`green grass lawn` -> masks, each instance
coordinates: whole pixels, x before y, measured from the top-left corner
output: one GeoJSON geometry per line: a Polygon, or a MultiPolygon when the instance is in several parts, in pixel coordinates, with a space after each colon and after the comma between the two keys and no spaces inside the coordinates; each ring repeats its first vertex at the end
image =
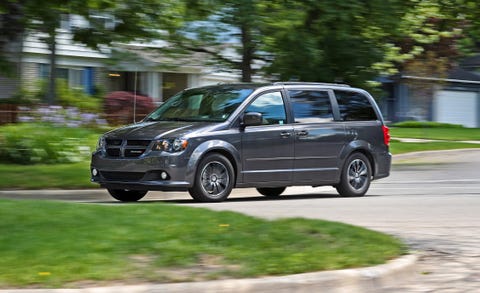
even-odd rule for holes
{"type": "Polygon", "coordinates": [[[439,150],[464,149],[471,148],[480,148],[480,144],[463,143],[455,142],[438,142],[416,143],[406,143],[392,140],[390,146],[390,150],[393,155],[403,154],[403,153],[424,151],[439,150]]]}
{"type": "Polygon", "coordinates": [[[315,220],[297,219],[288,219],[269,221],[230,212],[215,212],[204,209],[160,204],[141,204],[97,205],[17,200],[0,200],[0,288],[23,287],[74,287],[91,280],[98,286],[119,279],[122,283],[155,282],[169,282],[291,274],[304,272],[368,266],[383,263],[406,252],[404,245],[396,239],[380,233],[343,224],[315,220]]]}
{"type": "Polygon", "coordinates": [[[89,166],[90,162],[84,160],[84,162],[69,164],[43,165],[24,165],[0,164],[0,188],[1,189],[76,189],[95,188],[99,186],[90,182],[90,171],[89,166]]]}
{"type": "Polygon", "coordinates": [[[480,140],[480,128],[397,128],[393,127],[389,129],[392,137],[405,138],[418,138],[425,139],[444,140],[455,141],[476,140],[480,140]]]}

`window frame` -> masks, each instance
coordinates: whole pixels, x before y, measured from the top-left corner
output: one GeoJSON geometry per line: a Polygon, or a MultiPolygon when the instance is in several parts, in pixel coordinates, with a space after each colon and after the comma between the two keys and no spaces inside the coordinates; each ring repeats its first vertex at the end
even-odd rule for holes
{"type": "MultiPolygon", "coordinates": [[[[282,100],[286,118],[284,123],[283,124],[284,125],[291,124],[293,119],[289,102],[285,89],[281,88],[277,88],[275,89],[271,89],[256,93],[250,98],[249,97],[248,101],[242,109],[240,113],[242,114],[238,117],[240,118],[237,123],[234,123],[234,125],[238,124],[245,113],[247,113],[247,110],[260,96],[271,93],[280,93],[282,100]]],[[[274,127],[282,124],[276,124],[264,124],[258,126],[260,127],[274,127]]]]}

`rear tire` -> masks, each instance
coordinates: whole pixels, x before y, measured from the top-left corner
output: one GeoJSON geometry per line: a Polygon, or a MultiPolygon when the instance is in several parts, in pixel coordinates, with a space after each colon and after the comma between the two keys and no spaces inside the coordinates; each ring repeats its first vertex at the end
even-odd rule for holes
{"type": "Polygon", "coordinates": [[[226,199],[232,191],[235,180],[233,167],[230,161],[223,155],[216,153],[211,153],[204,157],[199,164],[195,176],[194,186],[188,190],[192,198],[201,202],[220,202],[226,199]]]}
{"type": "Polygon", "coordinates": [[[366,156],[361,153],[352,153],[345,162],[343,169],[341,171],[341,180],[339,184],[335,186],[339,194],[343,197],[360,197],[365,195],[369,188],[372,176],[372,171],[371,167],[370,162],[366,156]]]}
{"type": "Polygon", "coordinates": [[[267,197],[277,197],[279,196],[285,191],[286,187],[276,187],[274,188],[257,188],[257,191],[261,194],[267,197]]]}
{"type": "Polygon", "coordinates": [[[133,202],[137,201],[141,199],[146,195],[148,191],[131,190],[123,189],[108,189],[109,194],[114,198],[120,201],[127,202],[133,202]]]}

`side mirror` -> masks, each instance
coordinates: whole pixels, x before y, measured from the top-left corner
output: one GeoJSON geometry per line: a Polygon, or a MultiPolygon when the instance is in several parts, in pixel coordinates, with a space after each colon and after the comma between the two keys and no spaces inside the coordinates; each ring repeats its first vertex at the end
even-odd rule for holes
{"type": "Polygon", "coordinates": [[[255,112],[249,112],[244,114],[242,124],[243,127],[251,126],[255,126],[262,125],[263,120],[263,116],[261,113],[255,112]]]}

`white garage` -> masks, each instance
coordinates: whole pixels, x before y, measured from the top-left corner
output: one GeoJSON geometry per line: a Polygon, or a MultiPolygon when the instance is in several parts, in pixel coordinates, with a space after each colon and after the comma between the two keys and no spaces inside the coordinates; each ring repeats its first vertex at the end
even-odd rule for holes
{"type": "Polygon", "coordinates": [[[441,90],[436,92],[433,103],[433,120],[437,122],[456,124],[460,124],[466,127],[472,127],[470,128],[480,127],[480,119],[479,115],[480,109],[480,94],[477,92],[461,91],[441,90]]]}

